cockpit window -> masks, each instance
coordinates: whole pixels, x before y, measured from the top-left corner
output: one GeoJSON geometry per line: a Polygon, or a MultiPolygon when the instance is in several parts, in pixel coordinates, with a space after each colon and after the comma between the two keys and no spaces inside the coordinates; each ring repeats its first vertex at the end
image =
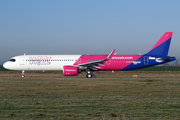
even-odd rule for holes
{"type": "Polygon", "coordinates": [[[14,59],[9,60],[12,62],[13,62],[17,61],[14,59]]]}

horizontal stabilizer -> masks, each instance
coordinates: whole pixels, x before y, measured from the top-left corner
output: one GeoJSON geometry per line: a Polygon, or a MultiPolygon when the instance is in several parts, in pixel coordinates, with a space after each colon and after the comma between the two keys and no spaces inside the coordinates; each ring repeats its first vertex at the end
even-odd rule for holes
{"type": "Polygon", "coordinates": [[[168,56],[170,57],[161,58],[157,58],[156,61],[157,62],[170,61],[176,60],[177,59],[173,56],[168,56]]]}
{"type": "Polygon", "coordinates": [[[177,59],[173,56],[168,56],[170,57],[161,58],[162,61],[170,60],[172,58],[177,59]]]}

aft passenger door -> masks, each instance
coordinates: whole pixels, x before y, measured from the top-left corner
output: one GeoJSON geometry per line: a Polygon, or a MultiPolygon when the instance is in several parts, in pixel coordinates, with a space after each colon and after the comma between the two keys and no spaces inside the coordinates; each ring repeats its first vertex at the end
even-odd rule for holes
{"type": "Polygon", "coordinates": [[[148,65],[149,61],[148,56],[144,56],[144,65],[148,65]]]}

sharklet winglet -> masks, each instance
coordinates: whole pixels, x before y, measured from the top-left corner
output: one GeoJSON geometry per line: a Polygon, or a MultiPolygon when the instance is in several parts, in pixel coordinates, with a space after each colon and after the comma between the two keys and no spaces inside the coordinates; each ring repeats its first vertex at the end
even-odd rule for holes
{"type": "Polygon", "coordinates": [[[108,56],[107,59],[110,59],[114,53],[115,52],[115,48],[108,56]]]}

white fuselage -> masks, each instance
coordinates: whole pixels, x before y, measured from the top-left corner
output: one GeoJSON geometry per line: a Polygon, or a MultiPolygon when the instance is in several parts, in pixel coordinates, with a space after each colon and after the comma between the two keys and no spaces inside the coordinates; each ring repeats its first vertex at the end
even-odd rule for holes
{"type": "Polygon", "coordinates": [[[17,70],[40,71],[48,71],[63,70],[63,66],[66,65],[73,65],[81,55],[22,55],[20,56],[16,56],[12,58],[11,59],[10,61],[6,62],[3,66],[8,69],[13,70],[17,70]],[[16,61],[13,61],[14,60],[16,61]]]}

